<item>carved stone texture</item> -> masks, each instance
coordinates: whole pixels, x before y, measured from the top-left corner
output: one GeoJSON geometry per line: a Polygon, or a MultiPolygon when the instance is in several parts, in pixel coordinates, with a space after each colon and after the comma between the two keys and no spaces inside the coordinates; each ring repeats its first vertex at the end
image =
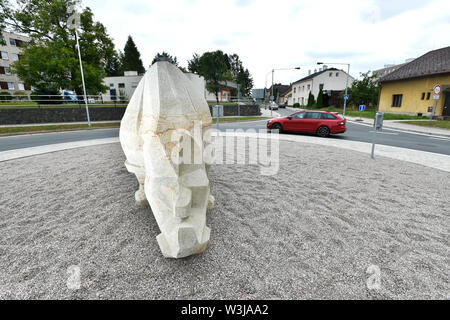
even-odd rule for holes
{"type": "Polygon", "coordinates": [[[161,232],[156,238],[164,257],[181,258],[203,252],[209,242],[210,230],[206,225],[206,209],[213,206],[214,199],[210,194],[208,174],[209,167],[203,156],[203,150],[211,147],[211,132],[212,120],[207,102],[203,96],[183,73],[174,65],[166,61],[160,61],[152,65],[139,84],[131,99],[121,123],[120,132],[120,141],[127,159],[125,163],[128,171],[135,174],[139,183],[139,189],[134,196],[139,205],[150,205],[161,232]]]}

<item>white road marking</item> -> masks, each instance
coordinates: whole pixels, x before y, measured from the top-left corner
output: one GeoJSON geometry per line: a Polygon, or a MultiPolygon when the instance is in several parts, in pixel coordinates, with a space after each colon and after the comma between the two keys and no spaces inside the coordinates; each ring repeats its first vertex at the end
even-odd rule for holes
{"type": "MultiPolygon", "coordinates": [[[[446,137],[442,136],[437,136],[432,134],[424,133],[409,131],[398,129],[393,128],[389,127],[385,127],[386,130],[409,134],[426,136],[427,137],[433,137],[437,138],[446,139],[446,137]]],[[[361,123],[356,122],[348,121],[350,123],[365,126],[373,127],[373,125],[361,123]]],[[[449,140],[450,138],[450,137],[448,138],[449,140]]]]}

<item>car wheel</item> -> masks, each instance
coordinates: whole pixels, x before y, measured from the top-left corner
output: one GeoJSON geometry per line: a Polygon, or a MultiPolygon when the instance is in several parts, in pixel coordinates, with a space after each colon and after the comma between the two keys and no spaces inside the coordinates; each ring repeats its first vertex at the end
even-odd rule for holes
{"type": "Polygon", "coordinates": [[[322,126],[317,129],[317,135],[321,137],[328,137],[330,134],[330,130],[329,128],[325,126],[322,126]]]}
{"type": "Polygon", "coordinates": [[[279,130],[279,133],[282,133],[283,131],[282,125],[280,123],[276,123],[272,125],[272,130],[279,130]]]}

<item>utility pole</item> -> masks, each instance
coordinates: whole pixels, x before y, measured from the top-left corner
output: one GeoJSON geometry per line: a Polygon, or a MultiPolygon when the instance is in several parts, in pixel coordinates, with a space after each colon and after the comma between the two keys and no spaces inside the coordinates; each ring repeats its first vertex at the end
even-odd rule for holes
{"type": "MultiPolygon", "coordinates": [[[[272,69],[271,74],[272,72],[272,85],[270,101],[273,102],[274,98],[274,71],[281,70],[299,70],[302,68],[298,67],[294,67],[296,68],[286,68],[276,69],[272,69]]],[[[271,118],[273,117],[272,106],[269,102],[269,107],[271,111],[271,118]]],[[[267,81],[267,75],[270,73],[267,73],[266,78],[266,83],[267,81]]]]}

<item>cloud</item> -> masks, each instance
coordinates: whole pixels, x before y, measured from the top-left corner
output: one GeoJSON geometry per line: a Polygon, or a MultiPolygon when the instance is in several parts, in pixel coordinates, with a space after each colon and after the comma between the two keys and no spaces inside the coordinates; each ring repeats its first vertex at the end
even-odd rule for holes
{"type": "Polygon", "coordinates": [[[224,46],[228,46],[230,43],[230,41],[225,38],[217,38],[212,41],[214,45],[221,47],[224,46]]]}
{"type": "Polygon", "coordinates": [[[131,2],[120,0],[109,0],[107,4],[97,0],[84,0],[84,5],[91,7],[97,20],[103,23],[114,40],[118,49],[123,49],[128,35],[132,35],[140,51],[145,65],[149,65],[156,53],[164,50],[177,57],[181,65],[186,66],[193,53],[199,53],[220,49],[227,53],[237,53],[254,78],[256,87],[264,87],[266,74],[273,68],[303,67],[301,71],[276,71],[275,76],[277,82],[289,83],[307,74],[307,70],[317,68],[315,64],[319,59],[328,62],[350,62],[352,75],[380,68],[389,63],[402,63],[406,58],[417,57],[431,50],[450,45],[447,34],[450,34],[450,1],[446,0],[320,0],[279,0],[275,3],[270,0],[247,1],[175,0],[156,1],[138,0],[131,2]]]}
{"type": "Polygon", "coordinates": [[[252,1],[253,0],[235,0],[235,4],[240,7],[245,7],[251,5],[252,1]]]}

